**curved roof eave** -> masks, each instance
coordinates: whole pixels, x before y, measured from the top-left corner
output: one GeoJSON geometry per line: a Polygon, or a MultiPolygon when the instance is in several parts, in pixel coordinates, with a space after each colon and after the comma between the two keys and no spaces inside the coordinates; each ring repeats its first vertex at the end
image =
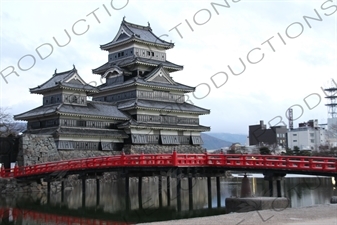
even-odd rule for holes
{"type": "Polygon", "coordinates": [[[101,116],[97,116],[85,114],[81,114],[67,113],[57,111],[56,113],[60,115],[69,116],[76,116],[87,117],[94,118],[107,119],[120,120],[124,120],[126,121],[130,119],[128,118],[112,117],[101,116]]]}
{"type": "Polygon", "coordinates": [[[203,132],[206,131],[210,131],[210,127],[203,127],[187,128],[183,126],[181,128],[177,127],[168,127],[164,125],[159,127],[155,126],[147,125],[149,126],[142,125],[138,125],[131,124],[127,125],[118,126],[121,128],[126,128],[124,127],[131,128],[146,129],[151,130],[149,129],[158,130],[164,130],[162,129],[168,130],[172,130],[195,131],[199,131],[203,132]]]}
{"type": "Polygon", "coordinates": [[[210,114],[210,110],[205,110],[204,112],[200,112],[183,110],[176,110],[161,108],[153,108],[138,106],[133,105],[128,107],[122,108],[119,110],[124,110],[137,109],[153,111],[165,111],[167,112],[188,113],[200,115],[205,115],[210,114]]]}
{"type": "Polygon", "coordinates": [[[130,42],[136,42],[149,45],[160,47],[167,49],[171,49],[175,46],[174,45],[172,42],[170,45],[166,45],[158,43],[155,43],[147,41],[141,40],[135,37],[131,37],[133,38],[126,39],[122,41],[118,42],[110,42],[106,44],[102,45],[100,45],[100,49],[103,50],[107,51],[112,48],[115,47],[125,44],[129,43],[130,42]]]}

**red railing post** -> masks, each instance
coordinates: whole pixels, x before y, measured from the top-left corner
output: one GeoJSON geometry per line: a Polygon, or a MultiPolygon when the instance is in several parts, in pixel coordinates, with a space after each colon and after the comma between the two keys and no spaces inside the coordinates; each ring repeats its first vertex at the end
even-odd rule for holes
{"type": "Polygon", "coordinates": [[[205,152],[205,159],[206,157],[204,164],[205,165],[209,165],[209,158],[207,150],[205,152]]]}
{"type": "Polygon", "coordinates": [[[313,168],[313,159],[311,157],[309,160],[309,167],[311,171],[313,168]]]}
{"type": "Polygon", "coordinates": [[[173,150],[172,158],[173,166],[177,166],[178,164],[177,154],[176,150],[173,150]]]}
{"type": "Polygon", "coordinates": [[[142,151],[140,156],[140,160],[139,164],[142,165],[144,164],[143,160],[144,162],[144,152],[142,151]]]}
{"type": "Polygon", "coordinates": [[[17,177],[18,175],[19,170],[17,162],[16,161],[14,168],[14,177],[17,177]]]}
{"type": "Polygon", "coordinates": [[[122,151],[121,158],[121,164],[124,165],[125,165],[125,156],[124,151],[122,151]]]}
{"type": "Polygon", "coordinates": [[[1,167],[0,171],[1,169],[0,174],[3,179],[5,176],[5,172],[4,163],[3,165],[2,163],[1,167]]]}

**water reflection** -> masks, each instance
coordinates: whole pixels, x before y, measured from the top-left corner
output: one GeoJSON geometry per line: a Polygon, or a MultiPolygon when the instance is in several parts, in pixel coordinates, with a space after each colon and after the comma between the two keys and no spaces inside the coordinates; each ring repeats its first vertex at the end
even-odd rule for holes
{"type": "MultiPolygon", "coordinates": [[[[97,186],[95,180],[87,180],[86,184],[85,201],[83,205],[82,186],[81,182],[75,183],[72,188],[65,190],[63,195],[58,187],[53,188],[49,200],[45,194],[33,195],[18,194],[14,197],[4,196],[0,197],[0,216],[4,224],[45,224],[40,221],[34,221],[34,218],[50,218],[49,224],[60,224],[56,221],[62,221],[66,224],[72,224],[67,222],[76,219],[94,220],[99,224],[108,224],[113,222],[116,224],[131,224],[139,222],[145,222],[202,216],[218,214],[225,212],[225,198],[230,197],[239,196],[241,191],[241,177],[227,178],[220,178],[220,199],[222,208],[217,208],[217,192],[215,178],[211,182],[211,209],[209,208],[208,199],[207,180],[200,178],[192,178],[192,191],[189,192],[188,179],[181,179],[181,212],[178,212],[177,197],[177,193],[176,188],[177,184],[176,179],[170,179],[170,190],[167,189],[167,179],[162,179],[162,192],[159,196],[159,183],[158,178],[143,178],[141,195],[138,194],[138,179],[131,178],[129,188],[129,198],[126,197],[125,179],[120,179],[116,181],[101,182],[97,199],[97,186]],[[190,207],[189,194],[192,194],[193,211],[190,207]],[[130,210],[126,210],[127,206],[126,199],[129,199],[130,210]],[[25,216],[27,211],[32,212],[30,217],[25,216]]],[[[293,178],[285,178],[282,182],[282,196],[289,197],[291,207],[298,207],[329,203],[332,195],[337,195],[337,190],[333,186],[331,178],[319,177],[297,177],[293,178]]],[[[249,177],[253,196],[269,196],[268,183],[263,178],[255,177],[249,177]]],[[[78,222],[78,224],[86,224],[84,223],[78,222]]]]}

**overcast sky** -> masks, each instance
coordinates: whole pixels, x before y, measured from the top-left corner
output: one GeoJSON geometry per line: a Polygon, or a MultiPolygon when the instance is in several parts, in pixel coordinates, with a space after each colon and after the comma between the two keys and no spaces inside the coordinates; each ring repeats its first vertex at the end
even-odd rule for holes
{"type": "Polygon", "coordinates": [[[103,1],[25,1],[1,0],[1,51],[0,106],[10,108],[11,114],[18,114],[40,106],[43,96],[29,93],[29,89],[41,84],[51,77],[55,69],[59,72],[71,69],[75,65],[80,75],[87,83],[95,81],[100,84],[99,76],[92,74],[91,70],[104,64],[108,58],[107,52],[100,50],[99,46],[109,42],[115,37],[124,15],[129,22],[144,25],[150,22],[153,32],[164,39],[175,43],[175,47],[167,51],[169,61],[184,66],[184,71],[170,73],[174,80],[181,83],[197,87],[195,94],[190,96],[190,101],[194,104],[211,110],[210,115],[201,116],[201,125],[211,126],[211,132],[223,132],[247,134],[249,125],[255,124],[262,120],[276,126],[281,116],[284,122],[288,124],[285,113],[288,108],[294,105],[295,128],[298,123],[312,119],[318,119],[320,123],[326,123],[327,115],[325,95],[321,88],[330,85],[332,77],[337,81],[337,1],[318,0],[292,1],[251,0],[231,1],[216,0],[210,1],[137,0],[103,1]],[[67,45],[59,48],[53,37],[62,45],[67,45]],[[69,33],[71,40],[66,36],[65,29],[69,33]],[[19,76],[12,73],[12,66],[19,76]],[[305,15],[316,19],[304,19],[305,15]],[[246,68],[240,63],[240,57],[246,68]]]}

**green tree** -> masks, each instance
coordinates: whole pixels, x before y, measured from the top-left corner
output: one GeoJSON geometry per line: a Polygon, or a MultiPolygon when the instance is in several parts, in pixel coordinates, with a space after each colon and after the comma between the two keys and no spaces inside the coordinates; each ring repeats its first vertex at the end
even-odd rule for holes
{"type": "Polygon", "coordinates": [[[300,148],[298,146],[294,146],[293,151],[294,156],[295,155],[299,155],[300,153],[300,148]]]}
{"type": "Polygon", "coordinates": [[[262,147],[260,147],[259,151],[260,149],[260,154],[263,155],[270,155],[271,153],[270,149],[268,147],[264,146],[262,147]]]}
{"type": "Polygon", "coordinates": [[[312,156],[311,151],[301,151],[300,150],[299,155],[304,156],[311,156],[311,154],[312,156]]]}

